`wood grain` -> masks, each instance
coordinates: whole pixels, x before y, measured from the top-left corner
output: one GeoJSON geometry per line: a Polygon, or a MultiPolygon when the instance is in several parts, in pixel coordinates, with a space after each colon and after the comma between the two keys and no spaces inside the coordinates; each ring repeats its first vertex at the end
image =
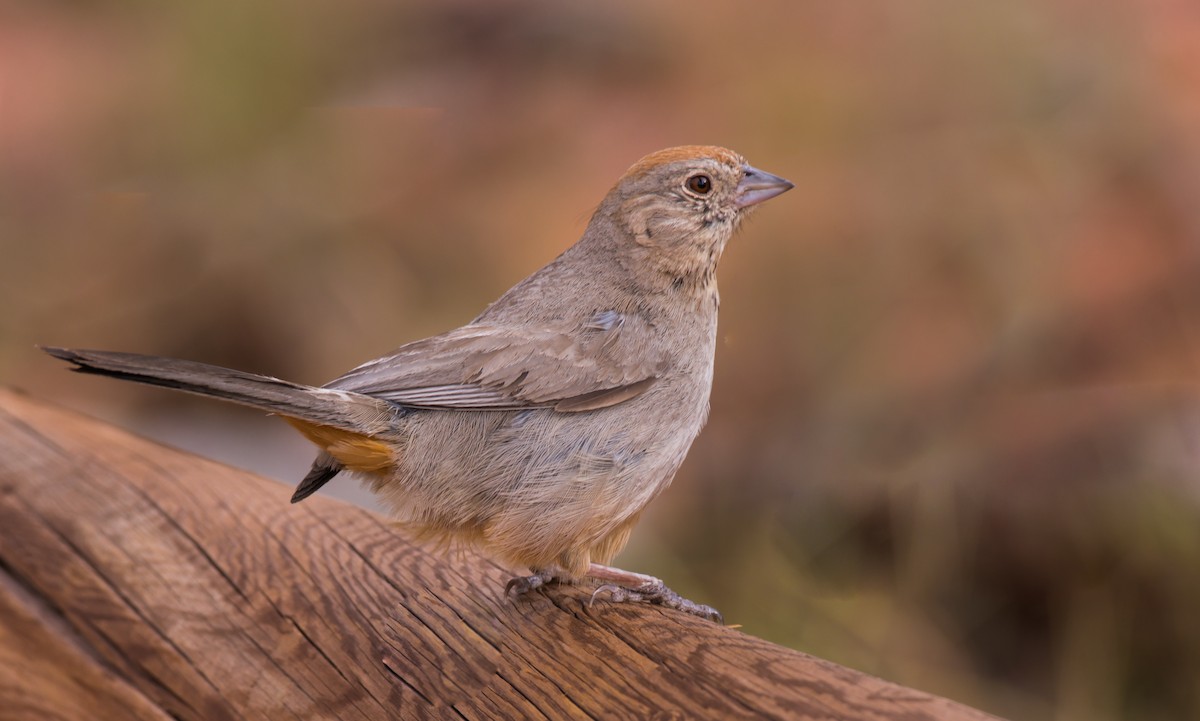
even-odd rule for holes
{"type": "Polygon", "coordinates": [[[149,442],[94,420],[0,390],[0,719],[36,719],[496,719],[714,718],[976,720],[995,718],[938,697],[901,687],[683,614],[639,605],[587,604],[584,590],[556,587],[517,603],[504,600],[501,589],[511,572],[468,552],[447,556],[412,542],[382,519],[358,508],[318,496],[294,507],[281,484],[149,442]]]}

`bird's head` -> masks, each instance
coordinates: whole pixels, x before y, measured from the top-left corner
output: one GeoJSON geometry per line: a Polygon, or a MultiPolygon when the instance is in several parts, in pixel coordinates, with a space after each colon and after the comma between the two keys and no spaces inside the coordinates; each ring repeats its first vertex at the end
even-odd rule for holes
{"type": "Polygon", "coordinates": [[[790,181],[752,167],[736,152],[716,146],[681,146],[655,152],[638,161],[624,174],[609,193],[601,207],[617,227],[622,236],[641,248],[639,255],[659,272],[701,284],[710,284],[716,264],[726,243],[751,208],[794,187],[790,181]]]}

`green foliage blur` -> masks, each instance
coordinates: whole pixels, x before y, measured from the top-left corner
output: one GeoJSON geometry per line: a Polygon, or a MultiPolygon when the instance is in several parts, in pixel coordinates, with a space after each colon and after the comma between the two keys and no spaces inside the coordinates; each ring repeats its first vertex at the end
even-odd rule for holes
{"type": "Polygon", "coordinates": [[[619,563],[657,576],[756,635],[1016,719],[1090,720],[1200,718],[1200,147],[1200,5],[1164,0],[986,0],[536,3],[527,1],[237,0],[175,3],[114,1],[10,3],[0,7],[0,380],[185,446],[296,481],[311,455],[283,424],[175,394],[71,375],[32,348],[35,342],[182,356],[318,384],[401,343],[466,323],[489,301],[573,242],[610,184],[643,153],[688,142],[726,145],[798,187],[764,206],[728,249],[720,274],[724,302],[711,419],[672,489],[654,504],[619,563]]]}

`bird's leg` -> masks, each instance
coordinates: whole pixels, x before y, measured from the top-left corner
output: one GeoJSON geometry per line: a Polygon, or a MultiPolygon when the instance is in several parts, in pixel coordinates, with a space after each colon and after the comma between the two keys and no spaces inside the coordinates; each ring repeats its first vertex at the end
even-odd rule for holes
{"type": "Polygon", "coordinates": [[[593,601],[598,594],[607,593],[612,602],[643,601],[676,609],[720,623],[723,622],[723,616],[714,608],[688,600],[665,586],[662,580],[652,576],[626,571],[617,568],[591,563],[585,575],[606,582],[595,590],[592,597],[593,601]]]}
{"type": "Polygon", "coordinates": [[[508,581],[505,587],[506,596],[510,598],[516,598],[536,589],[553,582],[558,582],[565,579],[561,572],[553,569],[531,569],[531,575],[514,577],[508,581]]]}

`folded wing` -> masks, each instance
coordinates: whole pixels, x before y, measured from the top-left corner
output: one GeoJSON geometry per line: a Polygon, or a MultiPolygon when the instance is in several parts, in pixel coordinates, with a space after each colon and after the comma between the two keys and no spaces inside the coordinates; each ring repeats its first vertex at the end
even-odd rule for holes
{"type": "Polygon", "coordinates": [[[562,412],[578,412],[606,407],[632,399],[649,389],[665,369],[665,358],[643,352],[649,344],[641,342],[653,329],[640,318],[605,310],[582,325],[530,327],[477,324],[405,345],[391,354],[358,367],[328,384],[327,388],[352,391],[419,408],[470,410],[501,410],[549,407],[562,412]]]}

